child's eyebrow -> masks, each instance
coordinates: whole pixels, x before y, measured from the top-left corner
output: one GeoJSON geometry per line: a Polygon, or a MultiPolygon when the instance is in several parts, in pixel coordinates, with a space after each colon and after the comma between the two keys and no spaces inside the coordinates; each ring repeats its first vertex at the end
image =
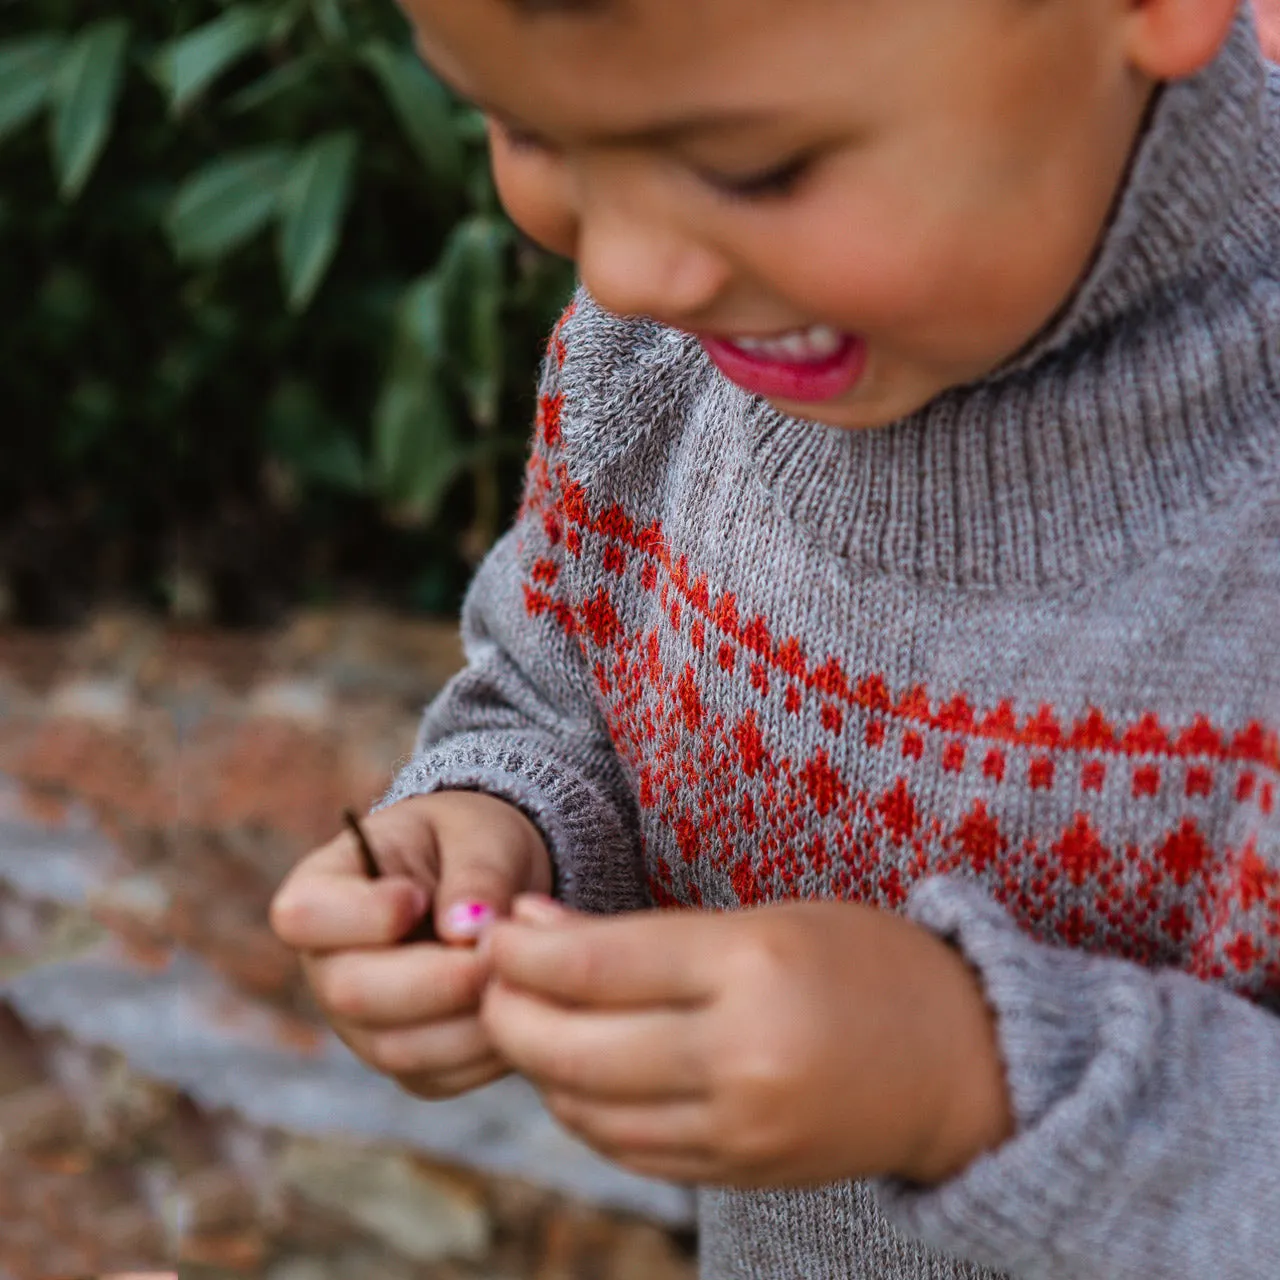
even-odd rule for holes
{"type": "MultiPolygon", "coordinates": [[[[725,132],[776,121],[779,112],[763,105],[752,105],[696,110],[630,129],[597,132],[590,137],[591,141],[607,145],[659,145],[692,135],[725,132]]],[[[420,30],[414,40],[417,54],[432,75],[460,99],[467,102],[514,132],[536,136],[541,131],[529,128],[520,120],[459,80],[438,50],[434,50],[420,30]]]]}
{"type": "MultiPolygon", "coordinates": [[[[764,107],[741,107],[693,112],[630,129],[598,132],[590,135],[590,141],[614,145],[667,143],[689,135],[713,133],[759,125],[776,119],[776,113],[764,107]]],[[[474,106],[503,125],[522,133],[535,133],[504,111],[474,94],[462,94],[474,106]]]]}
{"type": "Polygon", "coordinates": [[[579,15],[598,14],[612,7],[612,0],[507,0],[508,4],[523,15],[534,17],[538,16],[568,14],[579,15]]]}

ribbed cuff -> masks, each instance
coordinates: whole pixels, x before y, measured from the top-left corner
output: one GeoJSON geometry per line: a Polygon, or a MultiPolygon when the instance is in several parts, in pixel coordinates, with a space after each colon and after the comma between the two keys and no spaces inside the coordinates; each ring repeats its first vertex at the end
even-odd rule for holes
{"type": "Polygon", "coordinates": [[[510,803],[523,811],[541,832],[552,859],[558,897],[577,909],[606,912],[641,909],[650,904],[637,848],[626,824],[599,786],[541,744],[530,744],[506,734],[478,732],[451,737],[446,744],[417,755],[400,771],[378,808],[409,797],[453,789],[480,791],[510,803]]]}
{"type": "Polygon", "coordinates": [[[1005,911],[971,883],[938,876],[918,885],[907,906],[908,916],[957,946],[979,973],[997,1020],[998,1036],[1016,1122],[1016,1134],[1000,1148],[977,1158],[958,1177],[928,1188],[898,1179],[879,1179],[875,1185],[880,1207],[897,1227],[931,1245],[996,1268],[1025,1274],[1075,1274],[1054,1268],[1060,1256],[1056,1244],[1065,1225],[1080,1232],[1079,1213],[1115,1169],[1138,1094],[1152,1074],[1160,1015],[1158,996],[1149,974],[1129,963],[1042,944],[1022,933],[1005,911]]]}

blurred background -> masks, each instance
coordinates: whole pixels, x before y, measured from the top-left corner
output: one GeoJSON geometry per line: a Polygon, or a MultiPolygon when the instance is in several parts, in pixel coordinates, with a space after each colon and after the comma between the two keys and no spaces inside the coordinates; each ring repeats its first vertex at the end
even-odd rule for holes
{"type": "Polygon", "coordinates": [[[564,1136],[518,1079],[451,1103],[417,1103],[362,1069],[322,1028],[294,966],[264,924],[269,895],[298,854],[334,833],[343,805],[370,805],[410,746],[419,711],[459,664],[455,613],[469,574],[515,510],[542,346],[573,285],[571,269],[524,242],[499,211],[487,169],[482,121],[418,64],[392,0],[0,0],[0,461],[0,1280],[181,1267],[183,1274],[321,1280],[331,1277],[655,1278],[693,1275],[687,1195],[622,1174],[564,1136]]]}
{"type": "Polygon", "coordinates": [[[521,468],[538,351],[573,282],[567,265],[521,242],[495,202],[479,115],[455,102],[413,56],[392,0],[272,0],[256,5],[180,0],[6,2],[0,9],[0,161],[3,165],[0,288],[11,303],[0,360],[6,419],[0,602],[8,622],[68,625],[102,602],[137,604],[181,620],[243,625],[274,622],[288,606],[361,598],[437,615],[452,612],[468,573],[508,516],[521,468]]]}

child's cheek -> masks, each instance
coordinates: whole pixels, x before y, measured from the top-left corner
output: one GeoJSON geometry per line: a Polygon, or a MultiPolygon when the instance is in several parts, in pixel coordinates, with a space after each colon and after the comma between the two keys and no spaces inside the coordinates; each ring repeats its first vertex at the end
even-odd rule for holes
{"type": "Polygon", "coordinates": [[[1272,60],[1280,62],[1280,0],[1255,0],[1256,14],[1261,33],[1261,38],[1264,50],[1272,60]]]}
{"type": "Polygon", "coordinates": [[[574,258],[577,238],[577,217],[564,191],[563,179],[553,158],[528,153],[516,154],[495,129],[490,131],[491,159],[495,185],[501,202],[509,217],[526,236],[550,252],[569,258],[574,258]]]}
{"type": "Polygon", "coordinates": [[[1075,283],[1078,265],[1063,243],[1051,244],[1012,225],[999,230],[961,218],[933,218],[917,214],[885,219],[868,217],[857,230],[826,219],[804,229],[803,243],[826,244],[826,251],[795,262],[783,287],[788,297],[807,303],[803,311],[865,336],[874,354],[891,355],[952,383],[983,375],[1019,348],[1051,317],[1075,283]]]}

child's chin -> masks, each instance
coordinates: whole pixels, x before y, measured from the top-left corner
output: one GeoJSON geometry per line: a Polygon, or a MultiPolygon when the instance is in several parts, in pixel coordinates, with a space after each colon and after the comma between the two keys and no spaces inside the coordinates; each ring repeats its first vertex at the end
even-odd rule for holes
{"type": "Polygon", "coordinates": [[[909,416],[928,403],[928,398],[894,404],[866,402],[859,397],[850,397],[826,403],[806,403],[770,400],[770,404],[778,411],[790,417],[802,419],[833,428],[852,431],[873,430],[889,426],[909,416]]]}
{"type": "Polygon", "coordinates": [[[872,430],[890,426],[917,413],[958,383],[940,385],[914,380],[909,384],[905,380],[891,384],[888,379],[875,376],[881,371],[869,368],[868,375],[859,386],[842,396],[824,403],[806,403],[776,400],[769,400],[775,409],[789,416],[844,430],[872,430]]]}

